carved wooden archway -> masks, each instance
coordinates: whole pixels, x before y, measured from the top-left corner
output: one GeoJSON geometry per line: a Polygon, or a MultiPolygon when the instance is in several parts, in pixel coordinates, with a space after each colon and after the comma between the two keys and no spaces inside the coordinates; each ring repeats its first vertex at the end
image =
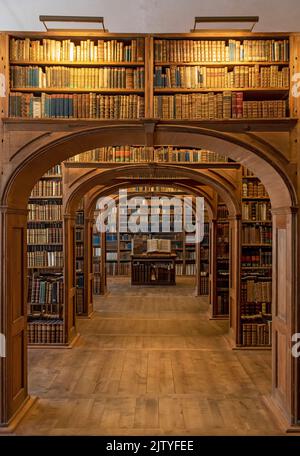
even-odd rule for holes
{"type": "Polygon", "coordinates": [[[10,125],[7,132],[7,141],[4,145],[5,161],[2,165],[1,194],[1,256],[2,260],[1,277],[1,331],[7,338],[7,357],[1,359],[1,411],[0,422],[6,426],[27,399],[26,354],[26,328],[25,295],[26,247],[25,238],[27,213],[26,206],[31,189],[40,176],[52,166],[80,152],[100,146],[131,144],[153,146],[163,144],[185,147],[199,147],[209,149],[238,161],[256,174],[265,186],[271,199],[273,215],[273,341],[273,402],[288,426],[295,425],[300,421],[299,393],[300,387],[300,374],[297,360],[291,356],[291,338],[293,333],[300,332],[298,305],[299,293],[297,281],[297,270],[299,266],[298,223],[298,214],[295,170],[286,156],[265,140],[261,140],[258,136],[245,133],[232,134],[200,128],[196,126],[182,126],[173,122],[161,123],[136,121],[125,125],[107,124],[101,127],[87,128],[79,124],[72,127],[72,131],[52,131],[46,126],[46,131],[27,132],[28,141],[24,143],[10,125]]]}

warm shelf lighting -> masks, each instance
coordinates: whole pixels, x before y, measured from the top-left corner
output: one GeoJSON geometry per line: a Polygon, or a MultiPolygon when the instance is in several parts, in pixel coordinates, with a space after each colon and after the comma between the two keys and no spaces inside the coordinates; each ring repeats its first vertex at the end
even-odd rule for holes
{"type": "Polygon", "coordinates": [[[191,32],[215,30],[228,31],[252,31],[255,25],[259,20],[259,16],[207,16],[199,17],[195,17],[194,27],[191,32]]]}
{"type": "Polygon", "coordinates": [[[40,15],[39,19],[44,25],[47,31],[56,30],[94,30],[98,31],[98,28],[95,28],[95,24],[101,24],[102,26],[103,32],[108,32],[104,25],[104,17],[88,16],[58,16],[40,15]],[[51,27],[48,26],[47,23],[51,23],[51,27]]]}

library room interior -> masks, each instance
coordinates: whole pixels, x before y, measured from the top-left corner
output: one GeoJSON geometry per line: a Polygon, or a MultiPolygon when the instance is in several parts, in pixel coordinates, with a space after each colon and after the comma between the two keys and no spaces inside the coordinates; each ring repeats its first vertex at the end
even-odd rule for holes
{"type": "Polygon", "coordinates": [[[300,190],[300,3],[296,0],[251,1],[139,0],[72,1],[72,15],[66,0],[17,2],[0,0],[0,259],[0,435],[83,436],[207,436],[253,436],[300,435],[300,214],[299,210],[300,190]]]}

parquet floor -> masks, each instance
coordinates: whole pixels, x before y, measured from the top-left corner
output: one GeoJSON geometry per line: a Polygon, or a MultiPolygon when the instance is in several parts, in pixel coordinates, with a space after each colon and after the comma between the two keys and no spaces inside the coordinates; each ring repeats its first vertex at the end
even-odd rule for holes
{"type": "Polygon", "coordinates": [[[176,287],[164,288],[131,288],[126,278],[118,278],[109,284],[109,294],[104,297],[97,297],[95,305],[97,311],[92,319],[79,321],[78,327],[81,337],[73,349],[31,349],[29,355],[30,393],[40,398],[18,427],[15,434],[24,435],[224,435],[272,435],[281,433],[261,397],[269,394],[271,385],[271,353],[266,351],[232,351],[223,336],[227,330],[227,323],[223,321],[210,321],[207,316],[208,303],[205,298],[194,297],[190,279],[182,278],[176,287]]]}

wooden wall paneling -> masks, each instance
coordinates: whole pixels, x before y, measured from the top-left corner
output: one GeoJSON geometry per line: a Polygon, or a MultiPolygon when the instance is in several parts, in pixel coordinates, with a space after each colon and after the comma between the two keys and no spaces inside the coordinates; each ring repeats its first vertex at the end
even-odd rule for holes
{"type": "Polygon", "coordinates": [[[64,337],[64,341],[67,345],[72,341],[76,334],[76,280],[75,257],[75,216],[71,216],[67,214],[64,214],[64,298],[64,326],[65,332],[64,337]]]}
{"type": "Polygon", "coordinates": [[[2,307],[0,323],[0,332],[5,336],[6,356],[0,358],[0,387],[1,391],[0,412],[0,426],[4,423],[10,423],[20,408],[28,400],[27,379],[27,260],[26,240],[27,210],[9,209],[11,208],[0,208],[1,218],[1,264],[2,268],[1,281],[1,303],[7,302],[7,307],[2,307]]]}
{"type": "Polygon", "coordinates": [[[299,388],[297,392],[298,370],[298,360],[292,356],[291,347],[292,343],[291,338],[292,333],[300,331],[297,325],[297,309],[294,305],[297,289],[297,283],[295,275],[296,255],[296,244],[291,233],[296,233],[296,214],[291,213],[289,208],[280,210],[278,209],[272,211],[273,215],[273,278],[272,286],[273,304],[272,330],[273,346],[273,361],[272,365],[273,377],[273,399],[284,415],[288,424],[291,425],[299,423],[299,388]]]}

